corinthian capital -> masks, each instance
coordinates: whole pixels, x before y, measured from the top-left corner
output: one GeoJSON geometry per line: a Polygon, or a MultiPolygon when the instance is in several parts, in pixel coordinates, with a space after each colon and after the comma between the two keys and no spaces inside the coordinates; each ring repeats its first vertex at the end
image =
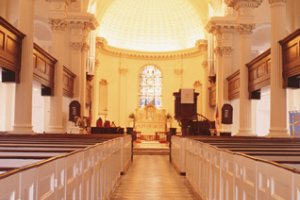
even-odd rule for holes
{"type": "Polygon", "coordinates": [[[286,0],[269,0],[270,5],[271,4],[280,3],[285,3],[288,1],[286,0]]]}
{"type": "Polygon", "coordinates": [[[67,25],[66,20],[64,19],[59,19],[51,18],[49,19],[49,23],[50,25],[52,30],[54,31],[59,30],[64,31],[67,25]]]}
{"type": "Polygon", "coordinates": [[[98,23],[96,19],[93,14],[87,13],[69,13],[67,20],[68,24],[68,26],[72,29],[82,29],[88,31],[97,29],[98,23]]]}
{"type": "Polygon", "coordinates": [[[225,0],[225,4],[226,3],[228,7],[232,7],[236,10],[239,10],[241,8],[256,8],[260,6],[263,1],[264,0],[225,0]]]}
{"type": "Polygon", "coordinates": [[[214,50],[214,51],[217,55],[221,56],[225,55],[223,56],[228,56],[232,54],[233,50],[234,49],[230,46],[223,46],[221,47],[216,47],[214,50]]]}
{"type": "Polygon", "coordinates": [[[251,34],[253,29],[255,28],[255,24],[239,24],[238,29],[239,33],[244,34],[251,34]]]}
{"type": "Polygon", "coordinates": [[[89,45],[85,42],[71,42],[71,46],[73,50],[76,50],[85,51],[89,50],[89,45]]]}
{"type": "Polygon", "coordinates": [[[208,23],[206,26],[207,31],[214,34],[221,34],[225,32],[232,32],[234,31],[236,26],[236,22],[231,18],[226,18],[222,17],[222,18],[217,17],[213,17],[208,23]]]}

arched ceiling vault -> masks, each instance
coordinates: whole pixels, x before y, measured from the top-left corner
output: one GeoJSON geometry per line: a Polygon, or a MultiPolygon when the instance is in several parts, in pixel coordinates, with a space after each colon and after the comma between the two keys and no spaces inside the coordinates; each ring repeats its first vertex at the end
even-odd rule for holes
{"type": "MultiPolygon", "coordinates": [[[[154,52],[159,51],[174,51],[186,49],[194,47],[197,40],[205,39],[205,26],[208,20],[208,2],[213,1],[220,1],[218,0],[162,0],[141,0],[137,1],[131,0],[104,0],[100,1],[96,1],[96,10],[95,15],[100,25],[97,31],[97,35],[106,39],[109,45],[120,48],[133,50],[154,52]]],[[[89,5],[93,4],[96,0],[90,0],[89,5]]]]}

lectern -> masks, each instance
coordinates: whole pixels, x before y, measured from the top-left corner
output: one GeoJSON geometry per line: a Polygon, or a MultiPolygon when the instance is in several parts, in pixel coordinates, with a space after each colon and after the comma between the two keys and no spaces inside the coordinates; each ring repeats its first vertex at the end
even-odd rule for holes
{"type": "Polygon", "coordinates": [[[175,98],[175,118],[179,123],[181,126],[183,135],[187,135],[189,134],[189,130],[188,130],[192,120],[196,118],[197,118],[197,98],[199,94],[192,91],[192,96],[188,97],[192,101],[188,101],[188,104],[187,102],[184,98],[185,98],[182,93],[182,92],[186,92],[182,90],[178,90],[180,91],[178,92],[173,93],[173,94],[175,98]]]}

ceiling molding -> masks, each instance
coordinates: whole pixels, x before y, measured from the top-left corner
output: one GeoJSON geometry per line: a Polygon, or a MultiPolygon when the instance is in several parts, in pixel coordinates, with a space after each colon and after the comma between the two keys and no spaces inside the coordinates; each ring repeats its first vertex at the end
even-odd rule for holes
{"type": "Polygon", "coordinates": [[[104,38],[97,37],[96,44],[97,49],[98,53],[102,53],[108,55],[119,57],[124,57],[133,59],[146,60],[154,60],[152,59],[161,60],[170,60],[184,58],[194,57],[206,54],[207,52],[207,40],[201,40],[197,41],[195,47],[188,49],[178,51],[162,52],[149,52],[135,51],[117,48],[109,46],[104,38]]]}

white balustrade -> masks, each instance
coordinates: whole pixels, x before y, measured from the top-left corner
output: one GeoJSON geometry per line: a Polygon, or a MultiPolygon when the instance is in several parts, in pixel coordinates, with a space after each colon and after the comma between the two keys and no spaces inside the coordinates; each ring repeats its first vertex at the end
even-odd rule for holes
{"type": "MultiPolygon", "coordinates": [[[[237,153],[222,149],[216,147],[205,143],[188,138],[173,136],[171,139],[172,143],[171,146],[172,164],[178,169],[180,173],[186,173],[186,176],[191,185],[203,200],[291,200],[300,200],[300,171],[265,160],[265,159],[252,157],[239,153],[237,153]]],[[[277,160],[292,160],[292,158],[287,156],[275,158],[277,160]]],[[[294,159],[298,160],[295,155],[294,159]]]]}
{"type": "MultiPolygon", "coordinates": [[[[81,150],[77,150],[69,154],[60,155],[46,160],[30,160],[26,162],[23,160],[17,159],[13,160],[17,163],[13,167],[22,167],[16,172],[6,173],[0,174],[0,200],[35,200],[39,199],[48,200],[58,199],[77,200],[97,200],[108,199],[122,173],[131,162],[131,136],[126,136],[109,140],[105,142],[94,145],[81,150]]],[[[9,167],[13,166],[13,162],[9,160],[11,163],[5,164],[9,167]]]]}

